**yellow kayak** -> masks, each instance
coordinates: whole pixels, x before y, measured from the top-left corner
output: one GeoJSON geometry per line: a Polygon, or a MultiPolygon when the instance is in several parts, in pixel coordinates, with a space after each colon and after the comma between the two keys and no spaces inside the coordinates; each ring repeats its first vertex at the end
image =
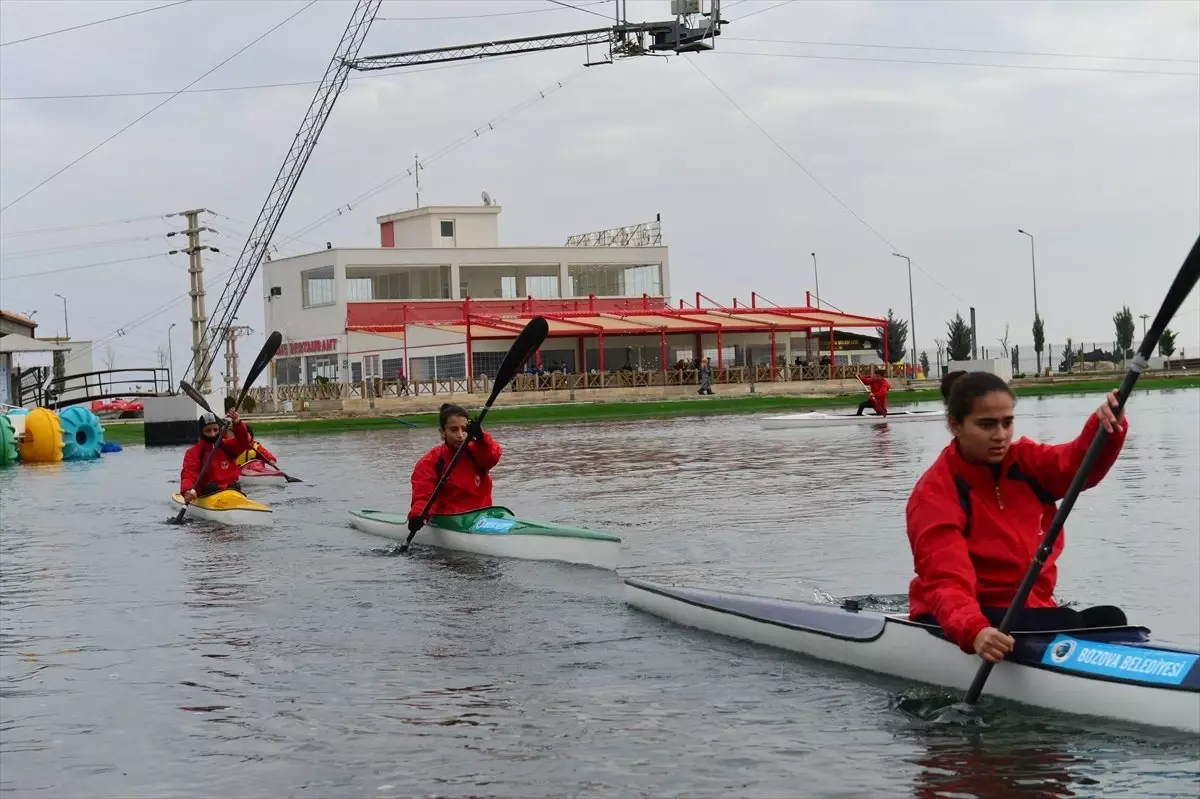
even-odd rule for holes
{"type": "MultiPolygon", "coordinates": [[[[200,497],[187,505],[186,518],[205,520],[229,525],[270,526],[272,522],[272,511],[270,507],[249,498],[240,492],[231,489],[200,497]]],[[[180,493],[173,493],[171,502],[177,511],[187,504],[180,493]]]]}

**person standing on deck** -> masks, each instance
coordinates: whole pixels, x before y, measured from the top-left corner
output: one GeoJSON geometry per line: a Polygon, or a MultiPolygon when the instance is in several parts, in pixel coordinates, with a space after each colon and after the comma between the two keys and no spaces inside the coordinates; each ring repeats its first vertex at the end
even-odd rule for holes
{"type": "Polygon", "coordinates": [[[699,367],[699,376],[700,384],[698,394],[702,395],[706,394],[711,395],[714,393],[711,387],[712,375],[712,370],[709,357],[705,357],[699,367]]]}
{"type": "Polygon", "coordinates": [[[200,440],[186,451],[183,461],[180,480],[180,492],[188,502],[219,491],[231,489],[239,490],[240,469],[236,460],[251,446],[251,436],[236,411],[230,410],[227,415],[233,425],[221,442],[217,441],[222,429],[218,418],[213,412],[206,412],[200,416],[198,421],[200,440]],[[210,461],[204,472],[200,471],[206,459],[210,461]],[[209,460],[208,455],[215,448],[219,449],[209,460]]]}
{"type": "MultiPolygon", "coordinates": [[[[986,372],[952,372],[943,379],[947,419],[954,438],[916,484],[905,511],[916,576],[910,582],[910,620],[939,625],[948,639],[968,653],[974,652],[991,663],[1004,659],[1015,645],[1013,637],[997,630],[1027,571],[1037,549],[1090,446],[1101,427],[1108,433],[1098,462],[1088,477],[1085,489],[1096,486],[1113,466],[1122,448],[1129,424],[1118,410],[1117,389],[1107,395],[1099,409],[1090,415],[1076,440],[1055,446],[1023,438],[1013,441],[1014,395],[1005,380],[986,372]]],[[[1089,607],[1081,611],[1058,606],[1054,598],[1058,558],[1064,548],[1065,532],[1057,541],[1013,627],[1018,633],[1126,625],[1125,613],[1114,606],[1089,607]]]]}
{"type": "Polygon", "coordinates": [[[887,407],[887,395],[890,389],[890,384],[880,369],[868,380],[859,376],[860,380],[869,388],[870,396],[859,405],[856,415],[861,416],[868,407],[873,408],[877,415],[886,417],[888,412],[887,407]]]}
{"type": "Polygon", "coordinates": [[[442,405],[439,414],[439,431],[443,442],[428,452],[417,462],[411,477],[412,491],[410,510],[408,516],[408,530],[413,533],[421,529],[427,520],[421,515],[435,488],[459,448],[465,446],[466,450],[454,467],[429,511],[429,515],[454,515],[489,507],[493,504],[490,471],[501,459],[502,447],[472,419],[462,407],[448,403],[442,405]]]}

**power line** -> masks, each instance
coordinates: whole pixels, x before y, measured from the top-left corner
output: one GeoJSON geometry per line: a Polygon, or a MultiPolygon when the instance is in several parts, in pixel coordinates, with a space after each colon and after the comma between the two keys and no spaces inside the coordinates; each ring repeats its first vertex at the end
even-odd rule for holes
{"type": "Polygon", "coordinates": [[[734,22],[739,21],[776,9],[794,2],[794,0],[781,0],[783,1],[772,6],[747,13],[733,19],[729,22],[734,22]]]}
{"type": "MultiPolygon", "coordinates": [[[[114,98],[160,96],[170,94],[198,94],[309,86],[319,84],[319,80],[297,81],[207,88],[187,89],[177,92],[172,92],[168,90],[132,92],[109,92],[82,94],[34,95],[0,97],[0,102],[57,100],[103,99],[114,98]]],[[[398,73],[375,73],[348,77],[346,81],[375,80],[478,65],[482,61],[463,61],[421,68],[408,69],[398,73]]],[[[498,58],[490,59],[493,61],[527,56],[533,53],[515,53],[498,58]]]]}
{"type": "Polygon", "coordinates": [[[23,38],[0,43],[0,47],[12,45],[53,36],[59,34],[91,27],[172,7],[190,2],[192,0],[179,0],[171,3],[107,18],[66,28],[56,30],[23,38]]]}
{"type": "Polygon", "coordinates": [[[166,257],[166,252],[148,255],[72,266],[39,271],[35,272],[20,273],[15,275],[0,275],[0,280],[5,281],[38,277],[55,274],[131,262],[166,257]]]}
{"type": "MultiPolygon", "coordinates": [[[[524,15],[561,11],[563,8],[542,8],[514,11],[448,16],[426,17],[377,17],[375,21],[415,21],[455,20],[489,18],[524,15]]],[[[583,3],[581,8],[569,7],[573,10],[584,10],[584,7],[605,4],[609,0],[593,0],[593,2],[583,3]]]]}
{"type": "Polygon", "coordinates": [[[423,168],[465,145],[475,140],[487,132],[494,130],[495,126],[546,98],[586,72],[587,67],[581,67],[559,81],[475,128],[471,131],[453,142],[443,147],[427,158],[419,161],[417,166],[395,174],[353,199],[339,206],[271,246],[282,247],[292,241],[304,241],[300,237],[336,218],[360,203],[375,196],[388,188],[413,175],[414,169],[423,168]]]}
{"type": "MultiPolygon", "coordinates": [[[[883,243],[894,253],[902,252],[889,239],[850,207],[792,154],[746,111],[705,72],[691,58],[685,60],[702,75],[710,84],[721,95],[786,157],[834,200],[841,207],[883,243]]],[[[914,265],[919,271],[949,294],[963,303],[968,302],[926,272],[918,265],[914,265]]]]}
{"type": "Polygon", "coordinates": [[[572,5],[562,0],[546,0],[559,6],[577,11],[591,14],[602,18],[611,21],[614,19],[608,15],[593,11],[584,7],[572,5]]]}
{"type": "Polygon", "coordinates": [[[307,4],[238,50],[180,90],[176,92],[104,140],[1,208],[0,213],[7,210],[87,157],[164,106],[188,88],[194,85],[213,73],[251,47],[314,5],[318,0],[310,0],[307,4]]]}
{"type": "Polygon", "coordinates": [[[1153,62],[1184,63],[1200,63],[1200,59],[1183,59],[1156,57],[1118,56],[1026,51],[914,46],[882,44],[795,40],[737,37],[722,37],[728,41],[737,41],[818,46],[862,48],[908,50],[939,52],[1013,55],[1081,59],[1142,61],[1153,62]]]}
{"type": "Polygon", "coordinates": [[[145,241],[162,238],[161,234],[153,234],[148,236],[139,236],[80,243],[68,245],[60,245],[38,249],[21,251],[13,253],[0,251],[0,259],[7,261],[22,258],[37,257],[71,251],[90,249],[121,244],[145,241]]]}
{"type": "Polygon", "coordinates": [[[975,67],[1029,70],[1149,75],[1160,76],[1200,77],[1200,73],[1175,72],[1152,70],[1133,70],[1129,69],[1010,64],[918,60],[806,54],[750,52],[725,50],[717,50],[716,52],[732,55],[789,58],[801,59],[871,62],[882,63],[901,63],[925,65],[975,67]]]}
{"type": "Polygon", "coordinates": [[[146,215],[148,216],[134,217],[104,222],[76,224],[34,229],[0,234],[0,238],[11,238],[62,232],[67,231],[120,225],[155,219],[161,219],[162,215],[146,215]]]}

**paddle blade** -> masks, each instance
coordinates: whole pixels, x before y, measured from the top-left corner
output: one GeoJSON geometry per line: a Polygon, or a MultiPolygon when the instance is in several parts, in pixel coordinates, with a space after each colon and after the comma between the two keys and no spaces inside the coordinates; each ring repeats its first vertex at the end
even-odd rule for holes
{"type": "Polygon", "coordinates": [[[181,390],[198,405],[206,411],[211,413],[212,409],[205,399],[191,384],[186,381],[181,381],[179,385],[181,390]]]}
{"type": "Polygon", "coordinates": [[[244,390],[251,386],[257,378],[266,368],[277,352],[282,342],[282,336],[280,332],[274,330],[267,339],[247,374],[244,385],[244,390]]]}
{"type": "Polygon", "coordinates": [[[497,395],[499,389],[511,382],[522,366],[535,351],[541,346],[548,334],[549,329],[547,321],[540,315],[530,320],[515,340],[496,374],[493,398],[497,395]]]}

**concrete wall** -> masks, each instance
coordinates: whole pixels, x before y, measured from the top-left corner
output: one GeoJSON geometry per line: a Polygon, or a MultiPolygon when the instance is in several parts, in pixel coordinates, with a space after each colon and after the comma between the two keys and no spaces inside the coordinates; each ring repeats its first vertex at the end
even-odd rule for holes
{"type": "Polygon", "coordinates": [[[997,375],[1007,382],[1012,382],[1012,364],[1010,359],[989,359],[987,360],[952,361],[948,364],[947,373],[960,370],[971,372],[977,371],[986,372],[997,375]]]}

